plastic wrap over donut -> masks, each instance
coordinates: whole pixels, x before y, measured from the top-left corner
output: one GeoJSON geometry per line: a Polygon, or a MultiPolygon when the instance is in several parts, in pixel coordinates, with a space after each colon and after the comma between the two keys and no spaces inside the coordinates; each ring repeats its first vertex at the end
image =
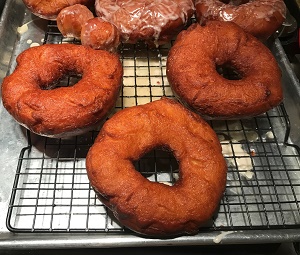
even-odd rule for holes
{"type": "Polygon", "coordinates": [[[192,0],[159,0],[149,1],[135,0],[137,1],[129,0],[96,0],[95,7],[97,16],[101,17],[115,25],[121,33],[122,41],[130,43],[135,43],[140,40],[143,40],[147,42],[152,42],[157,45],[165,43],[170,40],[174,36],[178,34],[194,13],[194,4],[192,0]]]}
{"type": "Polygon", "coordinates": [[[82,27],[89,19],[95,18],[92,12],[85,6],[80,4],[76,4],[71,6],[70,6],[63,9],[58,15],[56,20],[58,29],[59,29],[63,36],[68,37],[74,37],[80,40],[82,27]]]}
{"type": "Polygon", "coordinates": [[[116,51],[120,43],[120,35],[118,29],[112,24],[103,20],[103,19],[97,17],[87,21],[83,26],[81,32],[81,41],[82,45],[86,46],[91,47],[94,49],[101,49],[106,50],[112,52],[116,51]]]}
{"type": "Polygon", "coordinates": [[[197,19],[200,24],[205,24],[208,20],[231,21],[242,27],[246,31],[261,39],[266,39],[278,29],[285,19],[286,15],[286,7],[283,0],[231,0],[227,1],[213,0],[195,0],[197,19]]]}
{"type": "MultiPolygon", "coordinates": [[[[64,132],[59,134],[46,134],[42,132],[37,132],[33,130],[27,125],[18,121],[16,121],[19,125],[27,129],[31,132],[37,135],[46,137],[51,138],[55,138],[59,139],[60,138],[64,139],[68,139],[72,137],[81,135],[93,130],[96,130],[104,124],[106,120],[105,117],[95,124],[94,125],[83,128],[79,128],[68,132],[64,132]]],[[[107,115],[108,117],[108,114],[107,115]]]]}
{"type": "Polygon", "coordinates": [[[93,4],[94,0],[70,0],[66,1],[62,0],[23,0],[23,1],[26,6],[32,13],[41,18],[49,20],[55,20],[60,11],[64,8],[70,6],[77,4],[80,4],[90,6],[93,4]]]}

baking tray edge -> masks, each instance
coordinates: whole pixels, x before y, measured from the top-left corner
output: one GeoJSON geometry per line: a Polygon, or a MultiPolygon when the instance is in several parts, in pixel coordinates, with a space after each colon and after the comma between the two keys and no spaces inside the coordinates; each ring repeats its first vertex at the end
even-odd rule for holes
{"type": "MultiPolygon", "coordinates": [[[[0,249],[23,249],[62,248],[87,248],[134,247],[157,246],[184,245],[207,245],[226,244],[251,244],[292,242],[300,240],[300,231],[296,229],[272,230],[231,231],[225,232],[201,232],[197,235],[193,236],[185,236],[172,239],[149,239],[127,234],[118,235],[94,234],[89,233],[75,234],[38,234],[34,233],[18,234],[12,233],[7,230],[5,226],[5,219],[10,193],[17,164],[17,156],[26,143],[26,137],[23,130],[11,118],[4,110],[1,103],[0,114],[1,123],[0,132],[6,130],[6,138],[0,138],[0,145],[3,149],[9,139],[15,141],[17,146],[13,146],[7,150],[2,150],[0,160],[1,172],[6,174],[6,178],[0,178],[0,194],[2,198],[0,205],[0,249]],[[9,159],[9,163],[3,163],[9,159]]],[[[14,53],[14,48],[17,42],[16,28],[21,25],[23,16],[18,14],[25,12],[25,8],[21,1],[15,0],[7,0],[1,17],[0,30],[0,35],[2,39],[0,43],[0,55],[4,54],[3,50],[5,49],[5,55],[10,54],[11,58],[8,56],[2,64],[0,80],[1,82],[10,67],[10,60],[15,58],[14,53]]],[[[292,89],[294,95],[299,99],[299,82],[293,72],[279,41],[277,39],[273,47],[273,51],[282,69],[288,73],[289,85],[292,89]]]]}

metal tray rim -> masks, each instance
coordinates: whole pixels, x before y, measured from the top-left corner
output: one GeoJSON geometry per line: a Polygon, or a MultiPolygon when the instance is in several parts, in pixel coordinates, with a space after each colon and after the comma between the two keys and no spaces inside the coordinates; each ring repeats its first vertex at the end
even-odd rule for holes
{"type": "MultiPolygon", "coordinates": [[[[266,243],[291,242],[300,240],[300,231],[297,229],[271,230],[230,231],[226,232],[201,232],[197,235],[193,236],[185,236],[172,239],[149,239],[127,234],[126,235],[86,234],[76,234],[72,233],[68,234],[38,234],[34,233],[26,234],[15,234],[11,233],[6,229],[0,227],[0,249],[20,249],[55,248],[78,248],[87,247],[91,248],[108,247],[131,247],[154,246],[181,245],[216,245],[221,238],[221,244],[251,244],[266,243]]],[[[5,34],[4,27],[9,21],[9,15],[16,3],[20,4],[20,0],[7,0],[1,17],[0,30],[1,35],[5,34]]],[[[289,63],[279,41],[275,40],[275,47],[278,51],[279,57],[283,60],[281,64],[288,70],[294,83],[293,86],[299,86],[299,82],[294,78],[296,77],[291,70],[289,63]]],[[[16,169],[16,161],[12,161],[6,169],[16,169]]],[[[1,221],[5,219],[6,210],[1,212],[1,221]]],[[[1,119],[6,116],[1,109],[1,119]]],[[[26,144],[26,138],[24,137],[22,143],[26,144]]],[[[13,177],[10,183],[12,187],[13,177]]],[[[15,149],[19,152],[19,147],[15,149]]],[[[10,68],[8,64],[7,70],[10,68]]]]}

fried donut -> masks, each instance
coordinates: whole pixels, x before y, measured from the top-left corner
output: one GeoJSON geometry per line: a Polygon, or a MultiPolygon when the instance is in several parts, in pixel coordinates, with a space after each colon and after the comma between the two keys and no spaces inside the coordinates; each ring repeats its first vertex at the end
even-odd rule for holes
{"type": "Polygon", "coordinates": [[[88,46],[93,48],[94,49],[99,49],[111,51],[116,51],[120,43],[120,34],[116,27],[112,24],[103,20],[104,19],[102,19],[98,17],[89,20],[83,25],[81,33],[81,41],[82,45],[88,46]]]}
{"type": "Polygon", "coordinates": [[[276,106],[282,101],[281,72],[275,58],[266,46],[253,36],[245,32],[238,26],[231,22],[210,21],[203,27],[198,24],[193,24],[187,31],[183,31],[177,38],[174,45],[170,50],[167,61],[166,73],[172,89],[182,102],[186,104],[204,117],[208,118],[229,119],[245,118],[261,114],[276,106]],[[235,80],[225,78],[217,72],[217,67],[232,70],[238,74],[235,80]]]}
{"type": "Polygon", "coordinates": [[[225,188],[227,167],[222,154],[221,146],[215,133],[208,124],[197,115],[188,110],[180,104],[171,99],[164,98],[144,105],[127,108],[117,113],[105,123],[88,153],[86,160],[86,168],[90,182],[99,198],[113,213],[120,222],[128,228],[138,233],[157,237],[162,236],[171,236],[183,234],[195,234],[204,223],[211,219],[217,208],[225,188]],[[179,162],[179,178],[173,186],[150,181],[136,171],[133,162],[138,160],[146,153],[157,147],[169,148],[179,162]]]}
{"type": "Polygon", "coordinates": [[[23,0],[24,3],[29,10],[35,15],[44,19],[51,20],[55,20],[60,11],[66,7],[71,6],[76,4],[80,4],[84,5],[91,6],[93,5],[95,1],[93,0],[41,0],[23,0]]]}
{"type": "Polygon", "coordinates": [[[17,57],[17,66],[14,72],[5,78],[2,85],[2,95],[3,105],[12,116],[22,125],[29,129],[33,132],[42,135],[52,137],[60,137],[77,135],[95,127],[115,104],[119,92],[122,76],[122,67],[118,56],[105,51],[97,51],[90,48],[79,45],[65,44],[60,45],[56,44],[48,44],[27,49],[17,57]],[[55,88],[55,83],[65,75],[70,73],[83,75],[81,80],[72,86],[55,88]]]}
{"type": "Polygon", "coordinates": [[[62,35],[66,37],[73,37],[77,39],[81,39],[81,30],[83,25],[90,19],[94,18],[94,16],[92,12],[85,6],[80,4],[76,4],[65,8],[60,11],[58,15],[56,20],[57,22],[57,26],[62,35]]]}
{"type": "Polygon", "coordinates": [[[179,33],[184,26],[194,13],[194,5],[193,0],[134,0],[136,1],[128,0],[96,0],[95,5],[96,14],[117,27],[121,34],[122,41],[133,44],[140,40],[144,41],[151,45],[158,45],[166,43],[179,33]]]}
{"type": "Polygon", "coordinates": [[[260,39],[265,40],[271,36],[282,24],[286,16],[286,7],[283,0],[196,0],[195,4],[196,10],[196,16],[199,23],[204,25],[208,20],[231,21],[242,27],[247,32],[260,39]]]}

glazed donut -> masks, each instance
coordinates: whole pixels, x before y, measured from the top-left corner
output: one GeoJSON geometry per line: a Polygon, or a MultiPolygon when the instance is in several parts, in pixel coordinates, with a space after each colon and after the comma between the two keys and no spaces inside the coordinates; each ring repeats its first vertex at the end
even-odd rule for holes
{"type": "Polygon", "coordinates": [[[158,45],[166,43],[178,34],[194,13],[194,5],[193,0],[133,0],[96,0],[95,5],[96,14],[117,27],[121,34],[122,41],[128,43],[135,43],[140,40],[144,41],[151,45],[158,45]]]}
{"type": "Polygon", "coordinates": [[[245,118],[261,114],[276,106],[282,101],[281,72],[275,59],[269,49],[257,39],[253,36],[245,32],[238,26],[232,22],[210,21],[203,27],[198,24],[194,24],[186,31],[180,33],[169,53],[167,61],[166,71],[167,77],[174,92],[180,99],[184,103],[206,118],[231,119],[245,118]],[[232,70],[237,73],[236,77],[227,79],[217,72],[217,67],[221,67],[227,69],[232,70]]]}
{"type": "Polygon", "coordinates": [[[64,8],[70,6],[77,4],[88,5],[86,6],[91,6],[93,5],[95,1],[93,0],[41,0],[23,0],[24,3],[29,10],[35,15],[44,19],[51,20],[55,20],[60,11],[64,8]]]}
{"type": "Polygon", "coordinates": [[[94,16],[92,12],[85,6],[80,4],[76,4],[65,8],[60,11],[58,15],[56,20],[57,22],[57,26],[62,35],[66,37],[73,37],[77,39],[81,39],[81,30],[83,25],[90,19],[94,18],[94,16]]]}
{"type": "Polygon", "coordinates": [[[197,233],[200,227],[210,219],[216,211],[225,188],[227,167],[222,154],[221,146],[215,133],[208,124],[197,115],[191,112],[175,101],[167,98],[162,99],[143,105],[127,108],[117,113],[105,123],[88,153],[86,160],[87,173],[91,184],[99,198],[113,213],[116,218],[126,227],[138,233],[155,237],[197,233]],[[169,148],[179,162],[179,179],[171,186],[156,182],[151,182],[136,171],[133,162],[138,160],[146,153],[157,147],[169,148]]]}
{"type": "Polygon", "coordinates": [[[2,95],[3,105],[7,110],[19,123],[37,134],[52,137],[60,137],[77,135],[85,132],[97,126],[115,104],[120,88],[122,77],[122,67],[118,56],[105,51],[97,51],[80,45],[66,44],[47,44],[40,46],[30,48],[21,53],[17,58],[17,66],[14,72],[3,80],[2,89],[2,95]],[[64,75],[71,74],[82,74],[81,80],[72,86],[55,88],[55,83],[64,76],[64,75]]]}
{"type": "Polygon", "coordinates": [[[82,45],[88,46],[93,48],[94,49],[99,49],[111,51],[116,51],[120,43],[120,34],[116,27],[112,24],[103,20],[103,19],[97,17],[92,19],[91,19],[84,24],[82,28],[81,35],[81,41],[82,45]]]}
{"type": "Polygon", "coordinates": [[[231,21],[242,27],[247,32],[262,40],[266,40],[268,38],[280,27],[285,19],[286,13],[286,7],[283,0],[196,0],[195,4],[196,10],[196,16],[199,23],[203,25],[210,20],[231,21]]]}

